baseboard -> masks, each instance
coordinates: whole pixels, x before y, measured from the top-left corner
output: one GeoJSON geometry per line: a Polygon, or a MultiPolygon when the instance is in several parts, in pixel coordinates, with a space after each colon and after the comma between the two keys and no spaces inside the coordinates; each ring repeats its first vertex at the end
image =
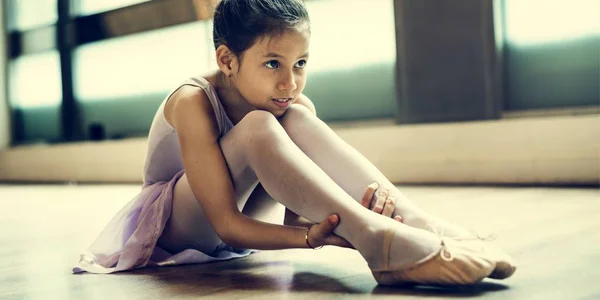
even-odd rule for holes
{"type": "MultiPolygon", "coordinates": [[[[389,121],[363,122],[352,125],[330,124],[338,135],[361,152],[371,161],[394,183],[427,184],[494,184],[599,185],[600,178],[600,114],[544,117],[513,118],[490,121],[434,124],[396,125],[389,121]]],[[[146,145],[146,138],[126,139],[126,140],[18,147],[0,152],[0,181],[11,182],[108,182],[141,183],[146,145]]]]}
{"type": "Polygon", "coordinates": [[[600,114],[600,106],[596,105],[591,106],[564,107],[541,109],[518,110],[512,111],[504,111],[502,114],[502,118],[519,118],[542,117],[571,116],[580,115],[596,115],[600,114]]]}

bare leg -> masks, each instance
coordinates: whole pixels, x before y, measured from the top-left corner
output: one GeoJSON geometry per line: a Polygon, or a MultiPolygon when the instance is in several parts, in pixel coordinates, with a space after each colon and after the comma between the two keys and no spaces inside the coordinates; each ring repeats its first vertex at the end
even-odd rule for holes
{"type": "Polygon", "coordinates": [[[258,184],[249,197],[242,211],[243,214],[250,217],[264,222],[276,224],[284,224],[285,207],[271,197],[264,189],[261,184],[258,184]]]}
{"type": "MultiPolygon", "coordinates": [[[[289,136],[302,151],[325,172],[345,191],[355,200],[360,202],[366,188],[370,184],[376,181],[379,185],[378,193],[383,188],[388,189],[396,202],[394,215],[402,216],[405,224],[418,228],[426,228],[430,223],[434,222],[443,229],[445,234],[451,236],[461,236],[469,233],[460,227],[449,223],[422,210],[406,197],[369,161],[360,153],[340,138],[322,121],[316,117],[307,109],[303,106],[294,104],[288,110],[282,119],[282,124],[289,136]]],[[[376,204],[378,192],[376,193],[372,205],[376,204]]]]}
{"type": "MultiPolygon", "coordinates": [[[[297,147],[276,119],[269,112],[255,111],[250,113],[219,142],[233,178],[239,178],[239,174],[251,168],[268,193],[275,199],[294,212],[314,222],[322,222],[330,213],[336,213],[341,217],[335,233],[352,243],[368,262],[371,268],[379,268],[383,265],[382,248],[385,232],[390,229],[394,230],[389,256],[390,262],[389,267],[398,268],[419,260],[439,250],[441,246],[439,238],[429,232],[404,225],[391,219],[366,210],[341,188],[297,147]]],[[[186,192],[178,194],[176,189],[172,219],[181,221],[175,231],[184,230],[191,233],[179,237],[201,238],[196,235],[206,232],[194,232],[195,228],[202,226],[198,221],[206,222],[206,219],[182,218],[176,213],[187,210],[176,210],[177,203],[193,203],[194,199],[186,192]]],[[[234,188],[241,193],[248,186],[234,182],[234,188]]],[[[238,202],[238,207],[244,206],[238,202]]]]}

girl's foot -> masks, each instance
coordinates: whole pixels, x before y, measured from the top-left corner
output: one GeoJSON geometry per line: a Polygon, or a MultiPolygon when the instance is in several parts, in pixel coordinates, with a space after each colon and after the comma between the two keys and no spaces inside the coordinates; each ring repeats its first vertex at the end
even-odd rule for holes
{"type": "Polygon", "coordinates": [[[410,265],[440,251],[440,239],[434,234],[424,230],[413,228],[395,221],[389,218],[380,217],[377,224],[372,224],[363,230],[364,237],[370,237],[361,239],[360,245],[355,245],[356,249],[360,252],[367,261],[370,269],[378,269],[390,267],[397,268],[402,268],[410,265]],[[384,257],[381,253],[385,253],[384,257]]]}
{"type": "Polygon", "coordinates": [[[496,267],[489,277],[496,279],[504,279],[510,277],[516,270],[516,266],[512,258],[498,247],[488,242],[495,239],[494,235],[486,236],[480,236],[475,232],[464,228],[427,213],[412,203],[412,201],[403,195],[396,189],[391,193],[383,192],[380,190],[377,191],[374,201],[383,195],[387,198],[392,198],[395,204],[395,214],[402,216],[404,224],[412,227],[426,230],[435,234],[440,238],[467,242],[477,247],[481,247],[485,248],[487,253],[493,258],[496,263],[496,267]]]}
{"type": "Polygon", "coordinates": [[[481,247],[485,249],[485,251],[492,255],[493,258],[496,262],[496,267],[492,273],[488,277],[495,279],[505,279],[513,275],[516,270],[516,265],[512,257],[491,242],[496,239],[496,235],[481,236],[475,232],[467,230],[443,220],[438,219],[428,223],[425,229],[432,232],[441,237],[472,244],[477,247],[481,247]]]}
{"type": "MultiPolygon", "coordinates": [[[[495,279],[505,279],[511,277],[515,272],[517,268],[513,258],[497,246],[485,240],[473,239],[466,239],[461,241],[465,243],[470,243],[476,246],[483,248],[487,253],[491,254],[493,258],[496,262],[496,266],[494,270],[488,277],[495,279]]],[[[454,240],[460,240],[459,238],[454,240]]]]}
{"type": "Polygon", "coordinates": [[[383,263],[381,268],[372,268],[372,273],[378,283],[384,285],[418,284],[437,285],[471,285],[479,282],[494,272],[496,266],[496,262],[490,253],[478,245],[466,243],[451,239],[443,239],[438,250],[423,258],[409,265],[396,266],[393,260],[395,252],[399,250],[394,244],[397,234],[391,229],[385,232],[382,253],[383,263]]]}
{"type": "Polygon", "coordinates": [[[435,220],[425,223],[425,229],[437,235],[442,238],[450,239],[471,244],[476,247],[482,247],[493,258],[496,263],[496,266],[494,270],[488,277],[495,279],[505,279],[513,275],[516,270],[516,265],[512,257],[491,242],[496,239],[495,235],[481,236],[475,232],[467,230],[443,220],[436,218],[435,220]]]}

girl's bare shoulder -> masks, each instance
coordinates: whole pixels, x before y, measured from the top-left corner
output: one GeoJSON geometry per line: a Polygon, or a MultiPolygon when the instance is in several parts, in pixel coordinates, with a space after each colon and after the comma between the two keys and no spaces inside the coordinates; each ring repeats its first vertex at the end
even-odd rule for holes
{"type": "Polygon", "coordinates": [[[201,127],[210,132],[218,131],[218,124],[212,110],[212,106],[205,91],[199,87],[188,85],[184,85],[174,92],[165,104],[164,111],[165,120],[180,134],[191,131],[197,132],[201,127]]]}
{"type": "Polygon", "coordinates": [[[218,77],[220,71],[214,71],[202,75],[201,77],[205,79],[216,89],[220,88],[219,84],[218,77]]]}

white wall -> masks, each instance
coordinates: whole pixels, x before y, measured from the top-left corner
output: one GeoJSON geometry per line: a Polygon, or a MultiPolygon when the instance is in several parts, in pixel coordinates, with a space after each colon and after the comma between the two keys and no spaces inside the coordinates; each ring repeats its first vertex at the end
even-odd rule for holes
{"type": "Polygon", "coordinates": [[[0,2],[0,72],[2,72],[0,82],[0,150],[8,147],[11,139],[10,134],[11,133],[10,126],[9,110],[8,106],[6,84],[7,84],[6,75],[6,59],[7,55],[6,42],[6,30],[4,16],[4,9],[5,1],[0,2]]]}
{"type": "MultiPolygon", "coordinates": [[[[600,119],[600,111],[593,114],[567,116],[511,118],[487,121],[430,124],[412,124],[408,126],[398,126],[391,120],[330,124],[338,135],[369,159],[391,182],[401,184],[483,184],[587,186],[597,187],[600,181],[600,143],[597,126],[600,119]]],[[[137,184],[141,183],[148,138],[140,138],[104,141],[100,143],[94,142],[66,143],[41,147],[37,145],[17,147],[6,151],[0,151],[0,182],[31,182],[128,183],[137,184]]]]}

